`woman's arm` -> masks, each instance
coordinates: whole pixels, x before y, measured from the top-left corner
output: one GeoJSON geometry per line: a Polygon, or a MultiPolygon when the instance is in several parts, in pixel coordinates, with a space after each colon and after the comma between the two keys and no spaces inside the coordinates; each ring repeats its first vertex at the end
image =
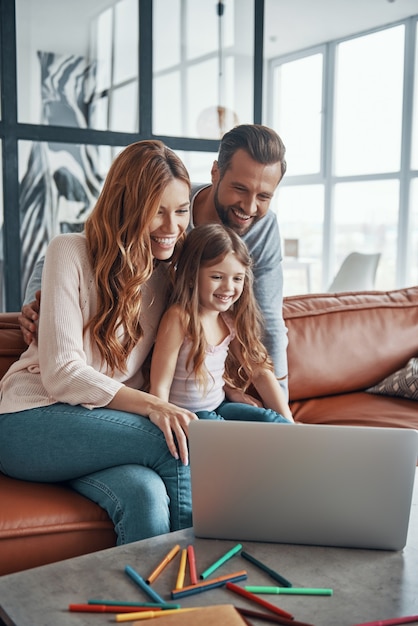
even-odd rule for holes
{"type": "Polygon", "coordinates": [[[116,394],[113,399],[107,406],[109,408],[147,416],[163,433],[169,450],[175,459],[180,458],[184,465],[188,465],[188,447],[187,443],[188,433],[188,426],[190,422],[197,419],[197,416],[189,410],[178,407],[159,398],[149,393],[123,386],[116,394]]]}
{"type": "Polygon", "coordinates": [[[184,327],[181,321],[179,307],[173,306],[166,311],[161,320],[158,330],[153,352],[150,376],[150,393],[168,402],[179,353],[185,337],[184,327]]]}
{"type": "Polygon", "coordinates": [[[187,441],[187,426],[196,416],[192,413],[125,384],[122,374],[112,376],[106,372],[98,354],[92,347],[88,338],[83,331],[94,307],[95,293],[90,287],[90,271],[83,240],[69,235],[61,235],[50,243],[47,251],[43,281],[38,347],[40,370],[43,384],[49,395],[57,401],[73,404],[81,404],[90,408],[105,407],[148,417],[164,434],[170,453],[187,464],[188,460],[187,441]],[[175,444],[173,434],[177,438],[178,452],[175,444]]]}

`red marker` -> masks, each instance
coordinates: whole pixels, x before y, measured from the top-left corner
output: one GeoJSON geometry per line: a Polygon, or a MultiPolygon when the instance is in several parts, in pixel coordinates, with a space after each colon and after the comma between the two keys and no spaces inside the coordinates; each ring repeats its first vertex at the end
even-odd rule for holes
{"type": "MultiPolygon", "coordinates": [[[[69,611],[76,612],[119,613],[128,613],[133,612],[150,611],[149,607],[137,606],[125,606],[111,605],[89,604],[70,604],[68,608],[69,611]]],[[[152,610],[162,610],[156,607],[152,610]]]]}
{"type": "Polygon", "coordinates": [[[194,546],[190,544],[187,548],[188,559],[189,565],[189,571],[191,584],[194,585],[198,582],[196,566],[195,555],[194,546]]]}
{"type": "Polygon", "coordinates": [[[293,619],[293,615],[266,601],[260,598],[256,595],[231,582],[226,582],[226,588],[248,599],[281,616],[289,619],[293,619]]]}

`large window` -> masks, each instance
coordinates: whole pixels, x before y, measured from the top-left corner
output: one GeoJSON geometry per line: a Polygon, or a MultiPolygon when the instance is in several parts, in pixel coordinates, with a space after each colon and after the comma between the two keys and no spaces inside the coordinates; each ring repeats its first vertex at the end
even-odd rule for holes
{"type": "Polygon", "coordinates": [[[16,4],[18,101],[18,121],[45,125],[74,126],[107,130],[137,132],[139,128],[138,111],[138,53],[139,45],[137,0],[121,0],[110,3],[106,0],[74,0],[70,2],[59,0],[18,0],[16,4]]]}
{"type": "Polygon", "coordinates": [[[10,0],[0,3],[1,32],[0,49],[3,60],[0,86],[4,93],[0,135],[2,144],[3,200],[0,204],[0,310],[19,310],[29,276],[38,258],[43,255],[50,238],[59,232],[80,230],[97,197],[110,164],[121,147],[138,140],[153,138],[162,140],[182,157],[194,183],[210,182],[210,170],[217,153],[220,136],[238,122],[254,122],[255,110],[261,111],[261,94],[254,91],[255,57],[262,63],[261,48],[255,56],[255,40],[262,41],[262,21],[256,22],[256,7],[263,8],[263,0],[86,0],[10,0]]]}
{"type": "Polygon", "coordinates": [[[252,38],[242,34],[252,32],[254,28],[254,0],[224,0],[220,3],[213,0],[154,0],[153,51],[153,133],[168,136],[175,135],[219,139],[223,132],[238,123],[251,123],[253,119],[253,90],[254,42],[252,38]]]}
{"type": "MultiPolygon", "coordinates": [[[[352,251],[382,253],[375,284],[377,289],[390,289],[416,283],[418,271],[416,216],[418,153],[418,74],[417,53],[415,47],[416,16],[404,22],[297,54],[272,60],[269,65],[269,82],[272,86],[269,99],[268,121],[282,136],[287,148],[288,172],[280,186],[275,203],[283,239],[298,239],[302,269],[308,259],[312,266],[312,289],[318,291],[326,289],[345,257],[352,251]]],[[[284,274],[288,294],[307,289],[295,272],[295,264],[289,264],[293,274],[284,274]]]]}
{"type": "Polygon", "coordinates": [[[317,173],[321,172],[322,111],[323,107],[322,100],[323,68],[324,56],[323,51],[272,66],[272,96],[269,102],[271,106],[270,123],[285,139],[287,148],[288,175],[317,173]]]}

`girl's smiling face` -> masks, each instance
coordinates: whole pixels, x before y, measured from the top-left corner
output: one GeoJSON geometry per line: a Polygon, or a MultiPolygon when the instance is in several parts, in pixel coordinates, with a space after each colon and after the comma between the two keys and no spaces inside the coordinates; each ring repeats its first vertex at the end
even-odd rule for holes
{"type": "Polygon", "coordinates": [[[246,268],[237,258],[233,252],[227,254],[224,258],[209,266],[203,266],[199,269],[198,276],[198,282],[199,304],[202,309],[219,312],[227,311],[239,298],[243,291],[246,274],[246,268]]]}
{"type": "Polygon", "coordinates": [[[151,250],[154,257],[159,260],[169,260],[173,254],[175,245],[188,226],[190,218],[190,211],[189,188],[185,182],[179,179],[174,179],[169,182],[162,195],[159,210],[150,225],[151,250]]]}

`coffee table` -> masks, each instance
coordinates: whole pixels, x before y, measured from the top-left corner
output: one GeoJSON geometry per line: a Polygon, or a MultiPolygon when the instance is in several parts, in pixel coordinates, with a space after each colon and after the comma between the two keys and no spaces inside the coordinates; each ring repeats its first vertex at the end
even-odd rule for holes
{"type": "MultiPolygon", "coordinates": [[[[296,586],[333,588],[334,592],[331,597],[263,595],[259,596],[293,614],[296,620],[319,626],[349,626],[364,622],[418,614],[418,478],[415,482],[407,545],[404,550],[399,552],[331,548],[250,542],[242,541],[243,549],[284,576],[296,586]]],[[[138,586],[125,574],[124,567],[129,565],[146,578],[174,545],[178,543],[183,548],[192,543],[195,549],[198,573],[203,571],[236,544],[237,542],[196,538],[191,529],[176,532],[9,575],[0,577],[0,626],[97,626],[115,623],[114,616],[107,614],[72,613],[67,610],[69,603],[84,603],[91,598],[144,602],[151,601],[138,586]]],[[[177,600],[184,607],[229,603],[254,610],[263,609],[222,587],[177,600]]],[[[237,585],[276,585],[273,579],[237,554],[221,566],[212,576],[218,576],[246,568],[249,578],[237,585]]],[[[162,572],[152,586],[163,599],[171,601],[170,592],[175,587],[179,560],[178,556],[162,572]]],[[[268,623],[250,618],[251,623],[259,625],[268,623]]],[[[184,584],[189,584],[188,573],[184,584]]]]}

